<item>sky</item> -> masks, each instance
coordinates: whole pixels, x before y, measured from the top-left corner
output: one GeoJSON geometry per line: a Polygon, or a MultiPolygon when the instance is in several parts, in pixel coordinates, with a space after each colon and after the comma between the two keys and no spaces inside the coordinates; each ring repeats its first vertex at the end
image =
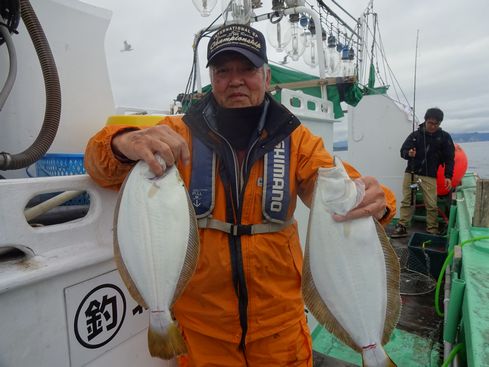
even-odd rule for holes
{"type": "MultiPolygon", "coordinates": [[[[489,27],[486,22],[489,9],[489,0],[374,0],[373,10],[378,14],[380,35],[388,63],[406,98],[400,96],[402,102],[415,108],[416,114],[421,121],[426,108],[437,106],[446,113],[442,128],[452,133],[469,132],[489,132],[489,27]]],[[[192,46],[195,33],[209,25],[221,12],[221,0],[217,0],[217,5],[209,17],[201,17],[190,0],[171,1],[153,0],[123,1],[117,0],[81,0],[87,3],[111,10],[112,18],[106,36],[106,50],[108,67],[116,106],[136,107],[154,110],[168,110],[171,102],[180,93],[184,91],[192,64],[192,46]],[[134,49],[129,52],[121,52],[125,39],[134,49]]],[[[340,5],[357,19],[368,4],[368,0],[336,0],[340,5]]],[[[204,85],[209,81],[208,72],[205,68],[206,39],[199,46],[201,76],[204,85]]],[[[318,69],[313,69],[302,62],[290,63],[286,66],[317,75],[318,69]]],[[[271,0],[262,0],[263,7],[255,11],[258,16],[271,10],[271,0]]],[[[343,18],[349,18],[331,0],[323,1],[343,18]]],[[[277,62],[283,60],[284,55],[269,50],[269,60],[277,62]]],[[[335,140],[345,138],[345,123],[339,125],[335,140]]],[[[253,25],[266,33],[265,21],[253,25]]],[[[389,94],[397,99],[392,87],[389,94]]]]}

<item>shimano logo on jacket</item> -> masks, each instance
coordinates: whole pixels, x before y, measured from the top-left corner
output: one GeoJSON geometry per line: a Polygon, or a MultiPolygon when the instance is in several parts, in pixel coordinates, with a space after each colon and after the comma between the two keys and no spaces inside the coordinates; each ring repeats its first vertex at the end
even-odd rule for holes
{"type": "Polygon", "coordinates": [[[272,190],[272,198],[270,206],[270,210],[274,212],[280,212],[282,209],[284,196],[285,180],[285,145],[284,141],[283,141],[276,145],[273,151],[273,170],[272,183],[273,181],[272,190]]]}

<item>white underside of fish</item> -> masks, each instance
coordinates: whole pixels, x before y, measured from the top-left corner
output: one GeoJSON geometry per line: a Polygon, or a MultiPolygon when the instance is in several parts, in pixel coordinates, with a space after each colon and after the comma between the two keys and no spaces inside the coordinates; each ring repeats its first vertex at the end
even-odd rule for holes
{"type": "MultiPolygon", "coordinates": [[[[388,366],[392,365],[382,346],[388,302],[387,268],[384,253],[373,218],[369,217],[343,222],[337,222],[332,217],[332,213],[345,214],[355,206],[359,200],[356,185],[347,175],[340,161],[336,160],[337,167],[320,169],[310,215],[306,251],[306,263],[309,268],[306,273],[311,275],[311,284],[304,287],[314,287],[322,301],[315,300],[305,296],[306,304],[317,302],[325,305],[330,314],[326,317],[319,311],[320,315],[316,316],[320,323],[327,324],[333,332],[339,329],[347,333],[357,350],[362,352],[364,366],[388,366]]],[[[319,306],[315,304],[310,306],[313,316],[319,306]]]]}
{"type": "Polygon", "coordinates": [[[163,336],[167,334],[172,323],[171,307],[189,279],[194,269],[198,253],[189,255],[189,251],[198,252],[198,237],[193,209],[189,204],[187,193],[184,184],[179,175],[178,170],[174,167],[169,168],[162,177],[154,177],[145,162],[140,161],[133,169],[127,178],[122,191],[115,219],[115,242],[119,249],[121,261],[119,268],[122,276],[136,300],[141,298],[150,312],[150,333],[163,336]],[[136,289],[131,289],[132,283],[136,289]]]}

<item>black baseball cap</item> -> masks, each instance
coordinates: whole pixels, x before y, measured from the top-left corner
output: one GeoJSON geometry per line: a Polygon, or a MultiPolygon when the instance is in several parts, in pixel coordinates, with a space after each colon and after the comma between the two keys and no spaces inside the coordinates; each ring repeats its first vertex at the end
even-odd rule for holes
{"type": "Polygon", "coordinates": [[[239,53],[244,56],[257,67],[261,67],[264,63],[268,63],[265,38],[263,34],[254,28],[244,25],[238,24],[234,24],[223,27],[213,34],[208,44],[207,53],[207,67],[214,62],[216,56],[227,51],[231,51],[239,53]]]}

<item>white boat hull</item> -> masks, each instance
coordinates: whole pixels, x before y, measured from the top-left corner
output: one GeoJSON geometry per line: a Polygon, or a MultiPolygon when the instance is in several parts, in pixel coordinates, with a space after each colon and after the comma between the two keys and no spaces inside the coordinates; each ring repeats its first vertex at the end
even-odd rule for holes
{"type": "Polygon", "coordinates": [[[115,267],[112,249],[112,219],[116,196],[115,192],[101,189],[86,176],[68,176],[70,177],[0,180],[0,249],[17,248],[25,254],[9,260],[7,252],[0,256],[0,324],[2,328],[0,335],[0,366],[136,366],[175,366],[175,361],[165,362],[151,357],[147,349],[147,337],[148,313],[139,308],[127,291],[115,267]],[[59,191],[66,188],[83,189],[90,193],[90,209],[85,217],[65,223],[36,228],[29,225],[23,216],[23,207],[28,200],[39,193],[59,191]]]}

